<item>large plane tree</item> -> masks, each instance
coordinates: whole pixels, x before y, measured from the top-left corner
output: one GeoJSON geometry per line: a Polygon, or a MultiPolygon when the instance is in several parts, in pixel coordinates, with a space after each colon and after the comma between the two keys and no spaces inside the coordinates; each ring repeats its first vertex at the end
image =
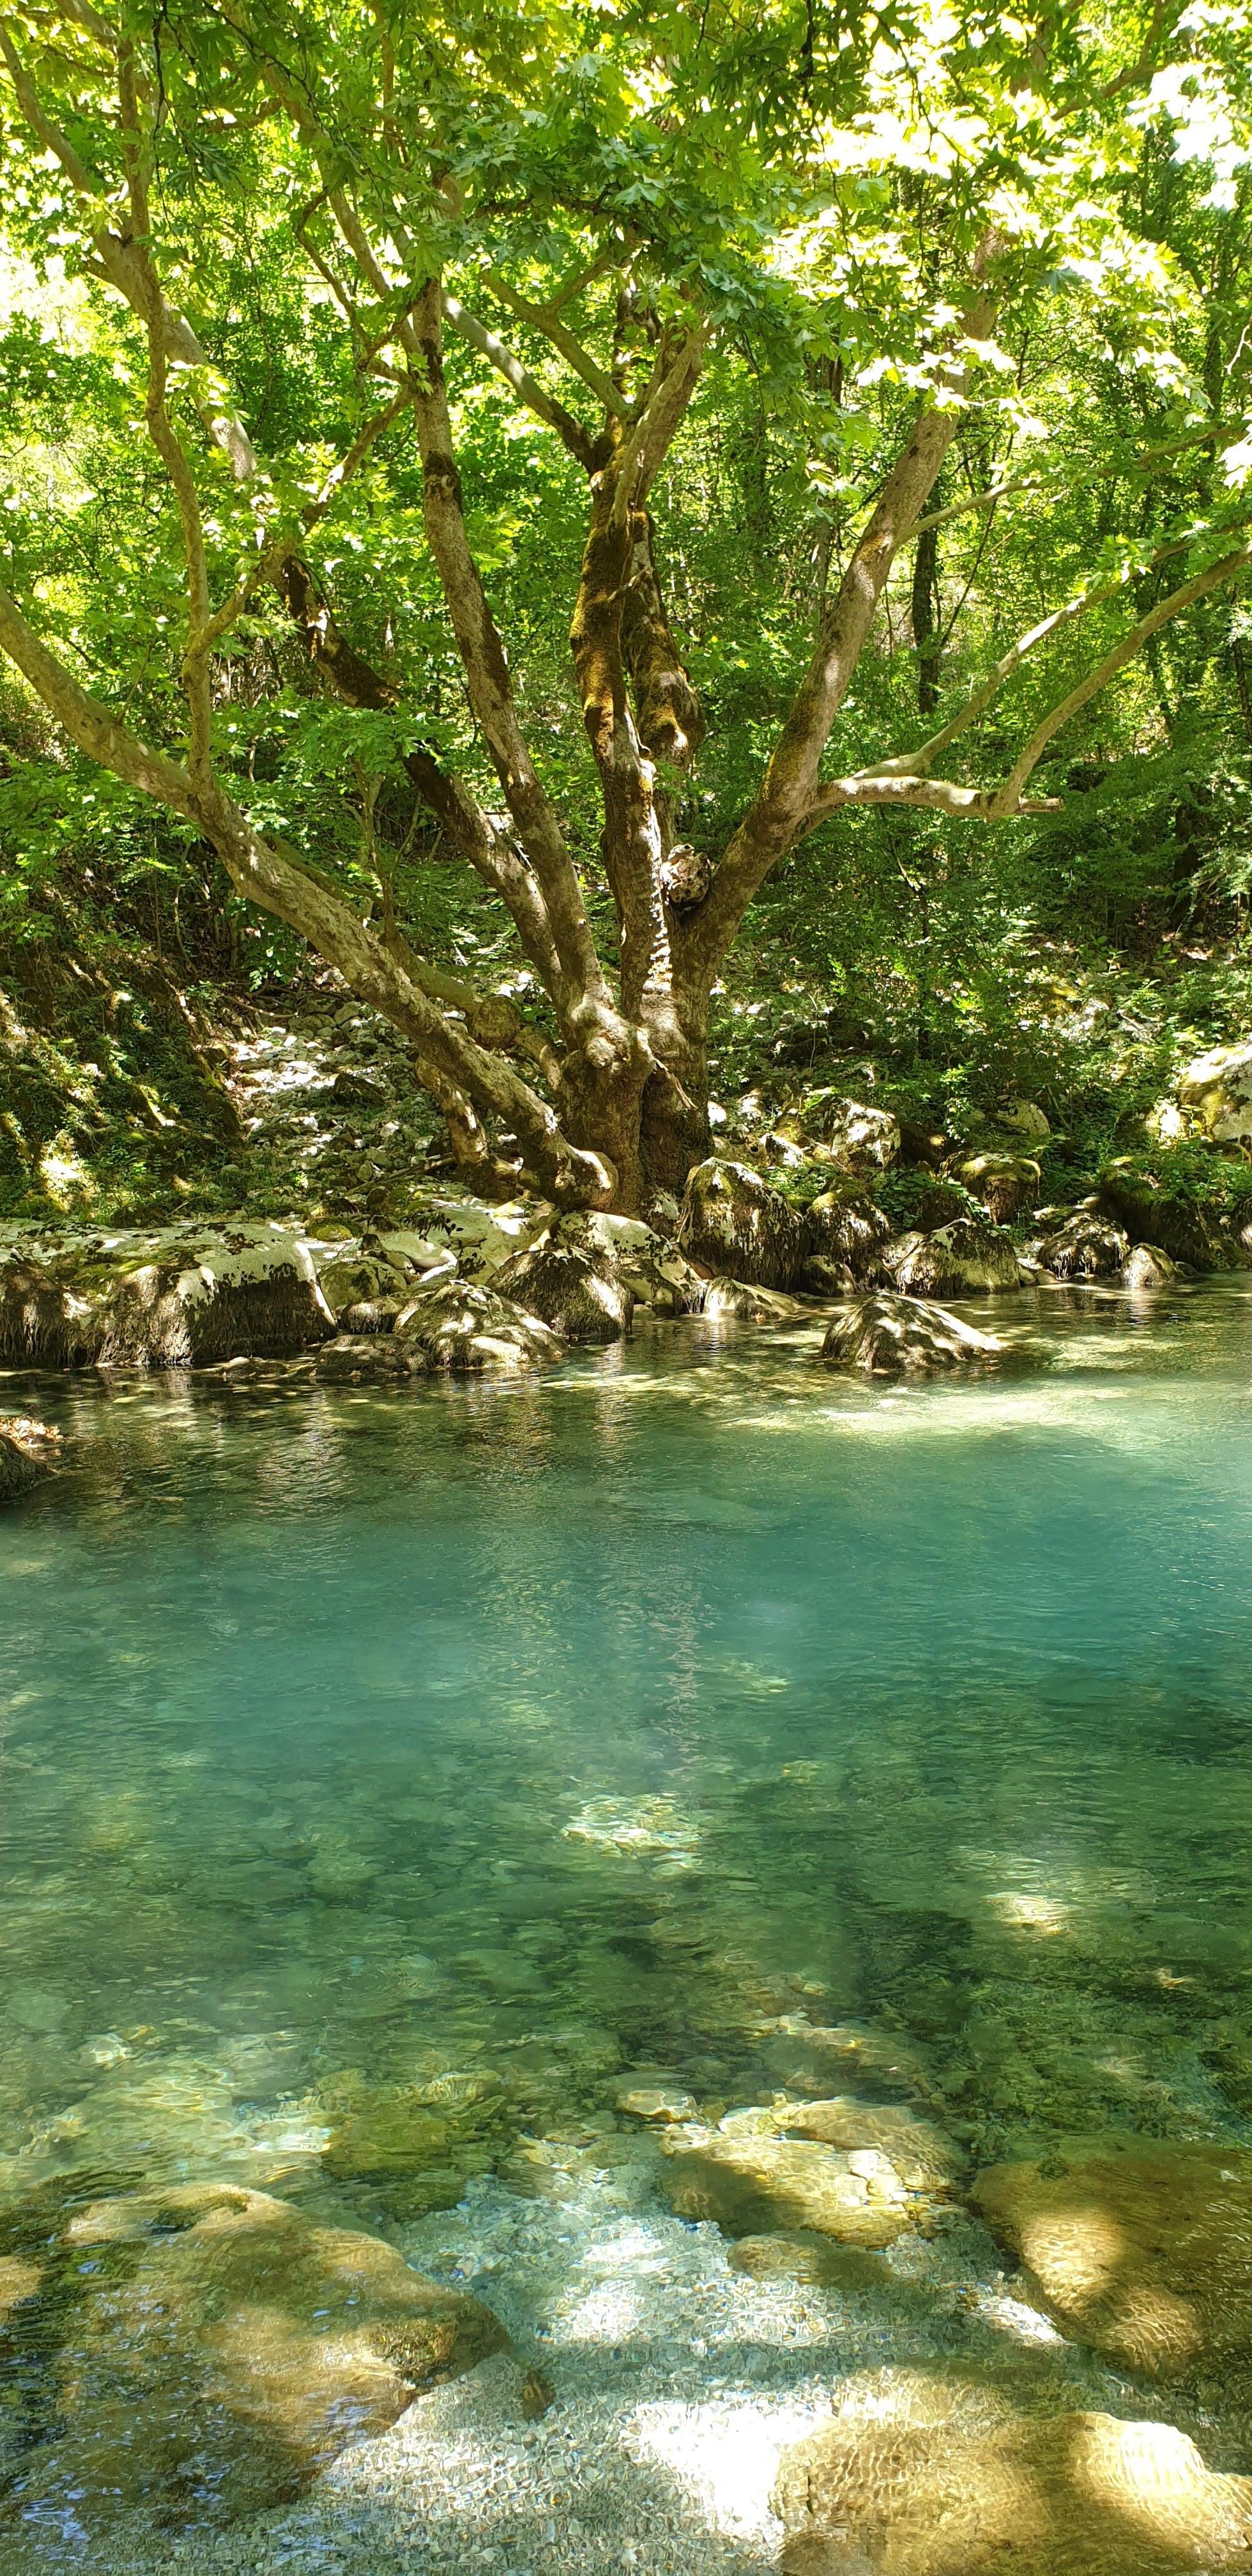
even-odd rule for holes
{"type": "MultiPolygon", "coordinates": [[[[405,1034],[465,1169],[489,1190],[526,1176],[561,1205],[645,1209],[707,1153],[710,1002],[758,890],[807,836],[821,832],[834,871],[847,808],[919,809],[987,833],[1049,808],[1085,709],[1252,561],[1245,526],[1243,19],[1218,7],[892,5],[856,12],[814,0],[695,6],[433,0],[168,0],[159,12],[42,0],[0,26],[10,253],[48,279],[69,407],[44,518],[13,515],[0,641],[65,743],[177,820],[173,847],[210,844],[239,896],[285,923],[405,1034]],[[714,822],[697,786],[707,720],[689,669],[701,573],[686,561],[677,613],[663,489],[689,438],[743,424],[745,385],[806,486],[813,540],[804,583],[780,559],[777,702],[771,740],[722,766],[745,790],[714,822]],[[423,825],[503,906],[523,972],[468,978],[426,953],[393,870],[379,904],[274,814],[240,692],[281,699],[291,662],[260,648],[279,631],[325,724],[324,759],[356,780],[367,840],[380,779],[402,785],[423,825]],[[539,435],[559,449],[551,541],[565,544],[570,654],[599,818],[584,829],[585,789],[499,614],[502,539],[473,489],[489,388],[516,405],[520,479],[539,435]],[[880,730],[870,743],[850,692],[859,663],[881,663],[883,623],[905,681],[866,689],[880,730]],[[72,375],[95,311],[98,338],[76,411],[72,375]],[[1038,613],[1010,634],[998,602],[1024,594],[1038,613]]],[[[706,520],[723,566],[737,534],[706,520]]],[[[493,407],[497,482],[510,439],[493,407]]]]}

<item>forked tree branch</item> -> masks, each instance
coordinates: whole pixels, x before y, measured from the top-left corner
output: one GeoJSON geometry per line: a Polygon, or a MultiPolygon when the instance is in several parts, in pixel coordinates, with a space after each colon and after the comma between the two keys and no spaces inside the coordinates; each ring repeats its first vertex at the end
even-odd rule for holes
{"type": "MultiPolygon", "coordinates": [[[[551,343],[600,400],[606,411],[624,419],[629,416],[629,407],[620,389],[568,329],[559,320],[555,302],[545,306],[536,305],[513,289],[494,269],[486,268],[482,273],[484,282],[501,303],[518,318],[527,322],[551,343]]],[[[587,276],[577,283],[586,284],[587,276]]]]}
{"type": "Polygon", "coordinates": [[[1055,734],[1123,669],[1167,622],[1226,581],[1236,578],[1252,565],[1252,547],[1242,547],[1209,566],[1156,605],[1100,663],[1048,713],[1026,743],[997,794],[991,818],[997,820],[1014,811],[1023,788],[1055,734]]]}
{"type": "Polygon", "coordinates": [[[456,296],[444,291],[442,298],[443,313],[460,335],[481,353],[505,380],[523,404],[546,425],[554,429],[584,469],[590,471],[593,463],[593,441],[583,425],[554,397],[547,393],[500,339],[477,320],[456,296]]]}
{"type": "MultiPolygon", "coordinates": [[[[1252,567],[1252,546],[1233,551],[1192,578],[1160,602],[1053,707],[1034,730],[1002,784],[980,789],[929,777],[921,767],[923,756],[960,729],[969,711],[913,758],[918,766],[908,770],[909,754],[881,767],[824,783],[805,817],[804,832],[810,831],[849,804],[929,808],[988,822],[1064,809],[1060,798],[1028,798],[1022,792],[1048,746],[1069,719],[1093,699],[1166,623],[1217,587],[1252,567]]],[[[1029,645],[1097,598],[1108,598],[1120,586],[1122,578],[1046,619],[997,669],[1002,677],[1018,665],[1029,645]]],[[[994,678],[977,697],[983,705],[1000,681],[994,678]]]]}
{"type": "Polygon", "coordinates": [[[404,962],[320,876],[258,834],[228,791],[210,776],[197,783],[189,770],[148,746],[86,692],[32,629],[8,591],[0,587],[0,648],[21,669],[40,700],[76,747],[130,785],[192,821],[216,849],[238,893],[288,923],[343,974],[351,989],[410,1037],[422,1076],[454,1087],[517,1134],[529,1169],[558,1204],[601,1205],[610,1200],[616,1176],[603,1158],[570,1145],[552,1108],[516,1074],[502,1056],[479,1045],[407,971],[404,962]]]}

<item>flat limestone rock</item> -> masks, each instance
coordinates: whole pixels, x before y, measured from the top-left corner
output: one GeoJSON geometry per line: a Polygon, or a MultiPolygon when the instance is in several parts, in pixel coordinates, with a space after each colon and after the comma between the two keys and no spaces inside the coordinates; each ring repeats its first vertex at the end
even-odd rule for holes
{"type": "Polygon", "coordinates": [[[206,1365],[241,1354],[278,1358],[332,1335],[334,1318],[319,1286],[313,1256],[304,1238],[273,1222],[225,1220],[156,1230],[62,1229],[55,1233],[17,1226],[0,1230],[0,1362],[19,1365],[178,1368],[206,1365]]]}
{"type": "Polygon", "coordinates": [[[762,2135],[713,2134],[694,2140],[668,2140],[659,2178],[677,2216],[714,2222],[732,2237],[802,2229],[859,2247],[882,2248],[917,2223],[919,2212],[900,2187],[889,2197],[874,2188],[874,2180],[855,2172],[845,2154],[825,2144],[762,2135]]]}
{"type": "Polygon", "coordinates": [[[979,2175],[972,2199],[992,2233],[1020,2259],[1061,2328],[1122,2365],[1150,2378],[1211,2371],[1252,2360],[1252,2152],[1218,2146],[1135,2141],[1121,2149],[1099,2138],[1062,2141],[1042,2160],[1000,2163],[979,2175]]]}
{"type": "Polygon", "coordinates": [[[836,2420],[783,2454],[772,2501],[787,2533],[782,2563],[787,2576],[1174,2576],[1246,2566],[1252,2539],[1252,2479],[1211,2473],[1193,2441],[1169,2423],[1120,2421],[1100,2412],[1038,2412],[1047,2395],[975,2374],[887,2370],[845,2383],[836,2420]]]}
{"type": "Polygon", "coordinates": [[[46,2395],[0,2517],[81,2527],[141,2505],[180,2526],[219,2523],[292,2497],[349,2443],[387,2429],[422,2388],[463,2373],[509,2340],[497,2318],[473,2298],[423,2280],[383,2241],[354,2231],[310,2225],[291,2205],[246,2188],[209,2183],[121,2196],[60,2212],[60,2224],[37,2212],[6,2267],[25,2266],[20,2325],[9,2322],[46,2395]]]}

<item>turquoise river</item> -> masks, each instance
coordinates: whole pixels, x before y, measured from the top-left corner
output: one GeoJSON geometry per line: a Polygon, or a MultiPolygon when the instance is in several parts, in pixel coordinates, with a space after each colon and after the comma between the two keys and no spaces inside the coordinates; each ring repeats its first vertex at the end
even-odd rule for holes
{"type": "MultiPolygon", "coordinates": [[[[237,2179],[404,2246],[431,2269],[535,2201],[542,2160],[611,2174],[640,2128],[619,2106],[632,2087],[691,2095],[705,2119],[820,2085],[807,2032],[843,2032],[842,2090],[922,2105],[976,2164],[1072,2132],[1252,2143],[1252,1284],[1234,1279],[1148,1301],[1081,1291],[1000,1302],[1008,1355],[993,1376],[894,1389],[825,1373],[814,1332],[657,1325],[536,1380],[377,1392],[199,1378],[11,1381],[68,1435],[66,1472],[0,1524],[0,2214],[80,2176],[92,2189],[237,2179]]],[[[550,2522],[514,2539],[506,2521],[449,2567],[653,2566],[647,2552],[561,2556],[550,2522]]],[[[349,2534],[297,2515],[231,2567],[354,2565],[349,2534]]],[[[0,2341],[0,2474],[30,2440],[20,2346],[8,2383],[0,2341]]],[[[81,2552],[74,2529],[4,2539],[0,2556],[38,2545],[93,2569],[150,2562],[81,2552]]],[[[765,2567],[730,2521],[709,2566],[765,2567]]],[[[878,2333],[879,2358],[907,2357],[910,2322],[897,2303],[878,2333]]],[[[617,2234],[647,2222],[644,2179],[615,2196],[617,2234]]],[[[419,2542],[389,2558],[373,2530],[362,2565],[423,2567],[419,2542]]],[[[492,2265],[459,2264],[490,2299],[492,2265]]]]}

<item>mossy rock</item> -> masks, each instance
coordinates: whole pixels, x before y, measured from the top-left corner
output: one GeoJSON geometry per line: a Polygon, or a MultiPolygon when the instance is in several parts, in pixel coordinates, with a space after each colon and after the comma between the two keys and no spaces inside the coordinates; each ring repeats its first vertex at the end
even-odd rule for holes
{"type": "Polygon", "coordinates": [[[509,2341],[497,2317],[473,2298],[421,2279],[391,2246],[360,2232],[312,2225],[292,2206],[265,2194],[211,2182],[105,2198],[50,2213],[45,2206],[8,2227],[9,2332],[28,2392],[27,2442],[0,2513],[85,2530],[111,2515],[146,2505],[167,2525],[213,2525],[291,2499],[350,2442],[385,2431],[421,2389],[469,2369],[509,2341]]]}
{"type": "Polygon", "coordinates": [[[1123,2367],[1149,2377],[1192,2376],[1252,2363],[1252,2151],[1213,2145],[1079,2138],[1060,2142],[1045,2158],[1001,2163],[978,2176],[974,2201],[991,2232],[1021,2261],[1058,2324],[1123,2367]]]}
{"type": "Polygon", "coordinates": [[[1103,2413],[1061,2407],[1045,2379],[962,2370],[908,2369],[878,2372],[841,2384],[835,2421],[783,2453],[772,2501],[786,2533],[782,2563],[787,2576],[1006,2576],[1173,2576],[1245,2566],[1252,2537],[1252,2479],[1212,2473],[1188,2436],[1167,2422],[1123,2422],[1103,2413]]]}
{"type": "Polygon", "coordinates": [[[803,1216],[753,1168],[734,1161],[712,1156],[688,1175],[677,1239],[684,1254],[714,1273],[764,1287],[790,1289],[797,1281],[806,1255],[806,1231],[803,1216]]]}

